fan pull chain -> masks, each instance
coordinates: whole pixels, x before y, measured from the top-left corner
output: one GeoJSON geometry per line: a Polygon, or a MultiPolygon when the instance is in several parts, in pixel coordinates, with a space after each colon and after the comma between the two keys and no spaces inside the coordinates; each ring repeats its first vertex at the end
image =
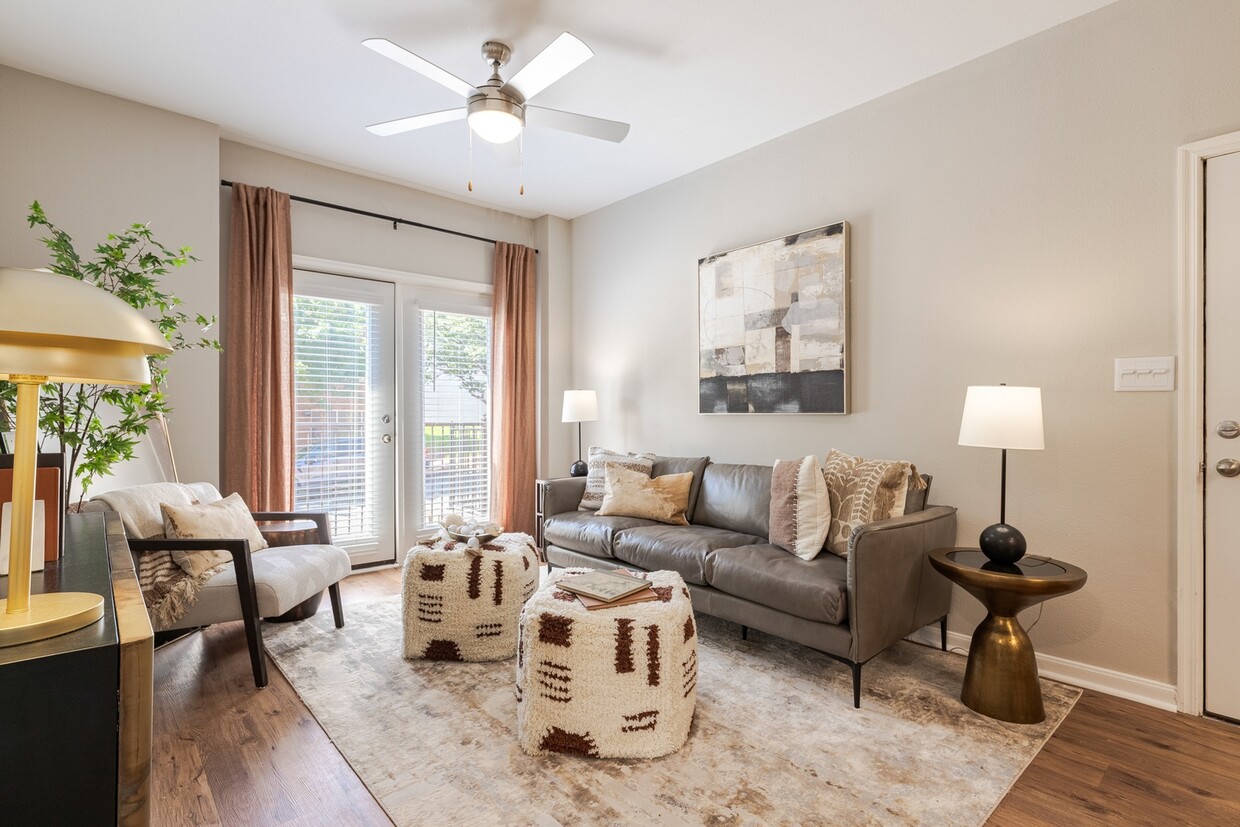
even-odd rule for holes
{"type": "Polygon", "coordinates": [[[473,130],[469,128],[468,133],[468,184],[467,188],[470,193],[473,189],[472,180],[472,164],[473,142],[472,138],[473,130]]]}
{"type": "Polygon", "coordinates": [[[518,136],[519,146],[520,184],[519,195],[524,196],[524,165],[523,142],[523,132],[518,136]]]}

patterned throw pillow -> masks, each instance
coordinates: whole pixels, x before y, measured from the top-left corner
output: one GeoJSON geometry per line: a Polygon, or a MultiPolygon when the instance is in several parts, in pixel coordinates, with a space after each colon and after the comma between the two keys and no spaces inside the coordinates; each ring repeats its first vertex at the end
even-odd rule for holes
{"type": "MultiPolygon", "coordinates": [[[[249,539],[251,552],[267,549],[268,543],[260,532],[247,506],[237,492],[225,498],[208,504],[178,505],[160,504],[164,519],[165,537],[172,539],[249,539]]],[[[197,577],[207,570],[231,561],[233,556],[222,550],[206,551],[172,551],[173,559],[191,576],[197,577]]]]}
{"type": "Polygon", "coordinates": [[[797,461],[777,461],[772,471],[770,513],[770,542],[805,560],[811,560],[822,550],[831,526],[831,510],[827,484],[816,456],[811,455],[797,461]]]}
{"type": "Polygon", "coordinates": [[[827,544],[828,550],[840,556],[848,556],[850,537],[857,528],[868,523],[903,515],[906,497],[911,475],[914,487],[920,489],[926,485],[911,463],[902,461],[867,460],[832,450],[825,461],[824,474],[830,495],[831,511],[831,523],[827,544]]]}
{"type": "Polygon", "coordinates": [[[687,509],[693,478],[692,472],[665,475],[652,478],[642,472],[630,470],[618,463],[608,462],[605,467],[605,494],[598,512],[599,516],[626,516],[637,517],[674,525],[689,525],[685,513],[687,509]]]}
{"type": "Polygon", "coordinates": [[[605,492],[606,470],[606,463],[617,463],[630,470],[643,473],[647,477],[651,476],[655,457],[654,453],[629,454],[612,451],[608,449],[592,446],[588,452],[588,473],[585,491],[579,507],[586,510],[596,510],[601,506],[605,492]]]}

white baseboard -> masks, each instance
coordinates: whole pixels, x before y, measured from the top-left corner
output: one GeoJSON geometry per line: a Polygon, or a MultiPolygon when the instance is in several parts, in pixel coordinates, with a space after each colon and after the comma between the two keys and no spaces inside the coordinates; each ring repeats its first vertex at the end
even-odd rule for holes
{"type": "MultiPolygon", "coordinates": [[[[1177,711],[1175,685],[1053,656],[1036,653],[1036,659],[1039,673],[1041,677],[1127,699],[1168,711],[1177,711]]],[[[938,648],[940,644],[939,629],[935,626],[924,628],[906,638],[917,643],[938,648]]],[[[967,654],[970,643],[970,636],[955,632],[948,632],[948,649],[958,649],[967,654]]]]}

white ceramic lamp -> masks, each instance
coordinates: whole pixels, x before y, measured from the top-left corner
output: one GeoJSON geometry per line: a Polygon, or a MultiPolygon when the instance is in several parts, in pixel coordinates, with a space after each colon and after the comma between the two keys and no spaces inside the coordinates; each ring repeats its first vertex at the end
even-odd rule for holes
{"type": "Polygon", "coordinates": [[[1013,564],[1025,554],[1027,543],[1022,533],[1006,523],[1006,450],[1044,450],[1044,439],[1040,387],[968,386],[958,440],[959,445],[1001,449],[1001,489],[1000,522],[984,529],[979,539],[979,545],[988,558],[997,563],[1013,564]]]}
{"type": "Polygon", "coordinates": [[[562,414],[562,422],[578,424],[578,458],[570,467],[570,476],[577,477],[587,476],[588,470],[588,464],[582,460],[581,426],[582,422],[598,420],[598,409],[597,396],[595,390],[565,390],[564,395],[562,414]]]}
{"type": "Polygon", "coordinates": [[[0,379],[17,385],[16,433],[14,443],[13,492],[7,600],[0,600],[0,646],[8,646],[59,635],[87,626],[103,616],[103,600],[99,594],[68,592],[31,595],[31,549],[36,471],[36,441],[40,387],[45,383],[144,384],[151,382],[146,355],[172,352],[163,336],[140,312],[112,294],[89,283],[45,271],[0,269],[0,379]]]}

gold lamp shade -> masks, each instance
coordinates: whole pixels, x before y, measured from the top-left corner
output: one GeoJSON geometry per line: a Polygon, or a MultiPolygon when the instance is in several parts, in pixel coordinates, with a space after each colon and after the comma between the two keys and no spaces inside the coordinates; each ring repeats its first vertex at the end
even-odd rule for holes
{"type": "Polygon", "coordinates": [[[18,374],[43,376],[46,383],[147,384],[151,380],[145,356],[172,352],[167,342],[151,322],[126,302],[90,283],[44,271],[0,268],[0,380],[18,374]]]}
{"type": "Polygon", "coordinates": [[[105,290],[72,278],[44,271],[0,268],[0,378],[17,384],[16,431],[14,449],[12,521],[9,546],[8,597],[0,602],[0,646],[13,645],[62,634],[87,626],[103,616],[102,596],[96,594],[65,592],[31,595],[30,562],[34,496],[39,389],[43,383],[146,384],[151,380],[146,356],[172,352],[163,336],[140,312],[105,290]]]}

